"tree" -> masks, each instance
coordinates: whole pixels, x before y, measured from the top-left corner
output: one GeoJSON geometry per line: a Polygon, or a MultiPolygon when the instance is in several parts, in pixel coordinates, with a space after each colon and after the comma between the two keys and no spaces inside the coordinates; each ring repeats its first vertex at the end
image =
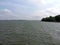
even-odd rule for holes
{"type": "Polygon", "coordinates": [[[58,22],[60,22],[60,15],[56,15],[58,16],[55,16],[55,20],[58,22]]]}
{"type": "Polygon", "coordinates": [[[43,18],[42,21],[53,22],[55,21],[55,18],[51,16],[49,17],[43,18]]]}

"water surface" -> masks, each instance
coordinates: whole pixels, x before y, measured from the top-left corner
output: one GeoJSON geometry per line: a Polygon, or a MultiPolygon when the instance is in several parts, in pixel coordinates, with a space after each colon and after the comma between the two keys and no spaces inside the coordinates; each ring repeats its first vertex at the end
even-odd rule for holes
{"type": "Polygon", "coordinates": [[[33,21],[21,21],[23,20],[17,21],[13,21],[9,20],[11,21],[0,21],[0,45],[60,45],[59,41],[60,43],[60,23],[55,23],[49,22],[51,23],[47,22],[33,21]]]}

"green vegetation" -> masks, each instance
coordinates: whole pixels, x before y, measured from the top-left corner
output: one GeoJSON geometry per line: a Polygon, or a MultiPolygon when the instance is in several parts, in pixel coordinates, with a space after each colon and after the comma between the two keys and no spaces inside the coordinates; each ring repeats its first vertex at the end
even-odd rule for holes
{"type": "Polygon", "coordinates": [[[60,15],[56,15],[58,16],[52,17],[53,16],[47,17],[42,19],[41,21],[52,22],[60,22],[60,15]]]}

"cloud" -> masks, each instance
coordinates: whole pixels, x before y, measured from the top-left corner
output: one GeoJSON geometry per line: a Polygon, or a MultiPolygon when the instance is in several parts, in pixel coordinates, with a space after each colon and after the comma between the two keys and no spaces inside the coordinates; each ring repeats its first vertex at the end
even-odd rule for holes
{"type": "Polygon", "coordinates": [[[29,0],[29,2],[36,4],[46,4],[47,3],[46,0],[29,0]]]}
{"type": "Polygon", "coordinates": [[[9,15],[10,12],[11,15],[12,11],[8,9],[4,9],[0,11],[3,12],[9,15]]]}
{"type": "Polygon", "coordinates": [[[37,10],[31,14],[33,15],[33,16],[38,18],[39,16],[40,18],[40,19],[44,17],[49,16],[49,12],[48,14],[45,10],[37,10]]]}
{"type": "Polygon", "coordinates": [[[56,15],[59,14],[60,14],[60,9],[58,8],[49,8],[48,7],[47,12],[49,12],[56,15]]]}
{"type": "Polygon", "coordinates": [[[9,9],[4,9],[0,10],[0,20],[22,20],[20,19],[25,20],[33,20],[34,18],[30,15],[29,15],[24,12],[19,12],[17,13],[16,11],[16,13],[9,9]]]}
{"type": "Polygon", "coordinates": [[[48,0],[48,1],[46,0],[46,5],[43,7],[43,4],[41,8],[40,7],[31,14],[36,17],[40,17],[40,19],[44,17],[55,16],[57,15],[60,14],[60,3],[59,3],[60,1],[57,0],[57,1],[56,0],[48,0]],[[50,4],[51,4],[51,5],[50,4]],[[42,8],[42,9],[41,9],[42,8]]]}
{"type": "Polygon", "coordinates": [[[60,5],[56,5],[55,7],[45,9],[47,10],[56,14],[56,15],[59,14],[60,14],[60,5]]]}
{"type": "Polygon", "coordinates": [[[13,12],[11,10],[7,9],[2,9],[0,10],[0,14],[4,15],[2,14],[7,15],[13,15],[13,12]]]}
{"type": "Polygon", "coordinates": [[[59,4],[60,1],[58,0],[5,0],[7,1],[3,1],[1,2],[0,0],[0,7],[1,5],[0,10],[0,16],[4,17],[8,17],[5,19],[10,18],[11,18],[14,19],[12,18],[17,19],[34,19],[38,20],[44,17],[51,16],[49,15],[55,16],[55,14],[60,14],[59,11],[60,13],[60,2],[59,4]]]}
{"type": "Polygon", "coordinates": [[[16,16],[11,10],[7,9],[2,9],[4,10],[0,10],[0,20],[9,20],[18,19],[16,16]]]}
{"type": "Polygon", "coordinates": [[[34,4],[40,5],[41,4],[45,5],[58,2],[59,1],[53,0],[27,0],[30,2],[34,4]]]}
{"type": "Polygon", "coordinates": [[[5,12],[9,12],[8,13],[12,12],[12,11],[8,9],[4,9],[3,11],[5,12]]]}
{"type": "Polygon", "coordinates": [[[37,10],[32,13],[33,16],[40,17],[40,19],[44,17],[55,16],[59,14],[60,14],[60,8],[58,7],[50,7],[52,8],[48,8],[44,10],[37,10]]]}

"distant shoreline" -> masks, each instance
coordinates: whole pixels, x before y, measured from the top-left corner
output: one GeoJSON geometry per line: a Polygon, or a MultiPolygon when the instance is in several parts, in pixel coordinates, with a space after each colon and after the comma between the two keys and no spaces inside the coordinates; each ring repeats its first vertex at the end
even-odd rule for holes
{"type": "Polygon", "coordinates": [[[60,22],[60,15],[58,15],[54,17],[51,16],[44,18],[41,19],[41,21],[48,22],[60,22]]]}

